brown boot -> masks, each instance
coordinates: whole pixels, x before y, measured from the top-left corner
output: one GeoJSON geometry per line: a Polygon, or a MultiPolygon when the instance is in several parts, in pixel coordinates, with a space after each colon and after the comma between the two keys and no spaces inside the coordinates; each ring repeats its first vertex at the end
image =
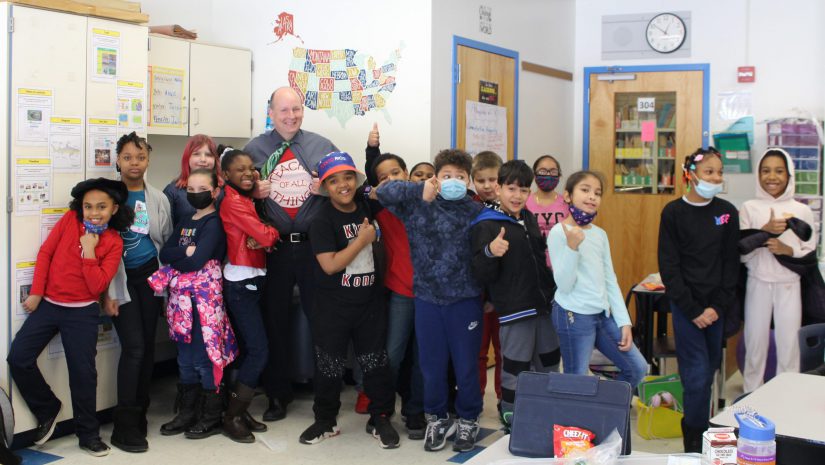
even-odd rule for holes
{"type": "Polygon", "coordinates": [[[235,390],[231,392],[228,406],[223,421],[224,435],[237,442],[244,443],[253,443],[255,438],[245,420],[244,415],[251,402],[254,395],[254,389],[241,383],[237,383],[235,390]]]}

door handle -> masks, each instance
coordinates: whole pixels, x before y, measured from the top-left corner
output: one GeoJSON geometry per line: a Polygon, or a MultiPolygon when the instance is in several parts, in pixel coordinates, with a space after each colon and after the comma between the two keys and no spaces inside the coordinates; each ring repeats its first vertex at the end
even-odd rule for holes
{"type": "Polygon", "coordinates": [[[199,108],[193,108],[193,109],[195,113],[195,122],[193,123],[195,126],[199,125],[199,108]]]}

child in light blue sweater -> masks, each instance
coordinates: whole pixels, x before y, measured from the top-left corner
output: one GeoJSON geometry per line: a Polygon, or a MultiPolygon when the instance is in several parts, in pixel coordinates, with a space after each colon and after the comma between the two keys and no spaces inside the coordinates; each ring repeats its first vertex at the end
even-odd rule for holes
{"type": "Polygon", "coordinates": [[[600,175],[587,171],[580,171],[570,176],[565,187],[564,198],[572,214],[551,229],[547,242],[557,288],[552,314],[553,322],[558,334],[565,373],[586,374],[593,349],[597,348],[621,370],[618,379],[629,382],[635,388],[647,372],[647,362],[633,343],[630,318],[613,268],[608,239],[604,230],[590,223],[595,217],[602,198],[603,183],[600,175]]]}

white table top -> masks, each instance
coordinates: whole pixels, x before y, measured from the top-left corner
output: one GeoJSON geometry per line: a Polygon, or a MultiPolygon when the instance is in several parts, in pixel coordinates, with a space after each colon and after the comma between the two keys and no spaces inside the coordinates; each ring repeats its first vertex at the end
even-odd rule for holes
{"type": "MultiPolygon", "coordinates": [[[[523,458],[512,455],[509,451],[509,445],[510,435],[505,435],[463,464],[466,465],[489,465],[499,460],[507,460],[506,465],[529,465],[527,464],[540,465],[543,463],[552,463],[554,459],[531,459],[523,458]]],[[[634,452],[629,456],[624,456],[619,458],[619,465],[662,465],[672,463],[696,465],[702,462],[697,458],[701,455],[695,454],[674,454],[675,457],[682,457],[682,461],[668,461],[668,454],[651,454],[643,452],[634,452]]]]}
{"type": "MultiPolygon", "coordinates": [[[[776,424],[776,435],[796,438],[825,444],[825,393],[825,377],[795,373],[784,373],[777,376],[734,405],[749,406],[776,424]]],[[[731,407],[709,420],[714,425],[738,427],[731,407]]]]}

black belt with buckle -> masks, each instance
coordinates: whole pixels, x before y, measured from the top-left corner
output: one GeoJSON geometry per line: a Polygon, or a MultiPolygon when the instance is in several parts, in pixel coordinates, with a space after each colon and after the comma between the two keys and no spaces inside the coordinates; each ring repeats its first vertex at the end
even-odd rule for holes
{"type": "Polygon", "coordinates": [[[303,232],[299,233],[291,233],[284,237],[284,242],[297,243],[303,242],[309,239],[308,233],[303,232]]]}

